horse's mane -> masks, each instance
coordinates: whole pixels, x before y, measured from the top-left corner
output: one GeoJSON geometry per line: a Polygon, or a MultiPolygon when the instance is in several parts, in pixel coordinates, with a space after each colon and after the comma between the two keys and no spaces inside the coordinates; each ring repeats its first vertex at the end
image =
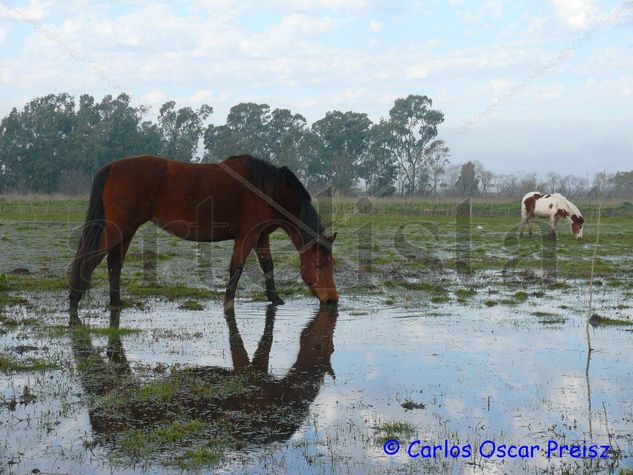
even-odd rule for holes
{"type": "Polygon", "coordinates": [[[559,193],[554,193],[551,195],[555,195],[561,198],[562,198],[567,205],[569,209],[570,214],[575,214],[583,221],[585,220],[584,219],[578,207],[567,198],[561,194],[559,193]]]}
{"type": "Polygon", "coordinates": [[[305,244],[316,239],[318,243],[327,250],[329,250],[328,242],[323,237],[324,230],[317,212],[312,203],[311,196],[305,187],[293,172],[286,166],[279,167],[263,159],[247,155],[229,157],[227,161],[239,158],[246,159],[252,175],[251,179],[254,184],[276,202],[283,206],[278,199],[277,184],[285,184],[295,194],[300,204],[299,220],[305,227],[300,226],[300,231],[305,244]]]}

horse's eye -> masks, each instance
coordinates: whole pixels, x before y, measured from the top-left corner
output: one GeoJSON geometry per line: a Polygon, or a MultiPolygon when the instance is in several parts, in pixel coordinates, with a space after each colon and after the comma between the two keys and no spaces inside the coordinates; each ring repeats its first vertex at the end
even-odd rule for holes
{"type": "Polygon", "coordinates": [[[315,268],[320,269],[322,266],[320,262],[319,261],[315,261],[313,264],[315,268]]]}

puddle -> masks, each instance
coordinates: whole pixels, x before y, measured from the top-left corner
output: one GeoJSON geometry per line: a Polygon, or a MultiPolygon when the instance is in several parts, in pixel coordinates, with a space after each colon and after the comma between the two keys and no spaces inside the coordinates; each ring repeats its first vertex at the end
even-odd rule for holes
{"type": "Polygon", "coordinates": [[[124,309],[120,315],[120,331],[106,331],[111,315],[91,310],[79,312],[84,327],[65,329],[69,315],[57,310],[41,317],[40,327],[20,325],[30,312],[15,313],[18,324],[0,337],[0,347],[18,357],[35,357],[54,362],[58,369],[0,374],[0,464],[8,473],[47,472],[98,473],[175,472],[187,468],[227,472],[288,472],[297,473],[397,471],[504,472],[547,470],[596,470],[633,468],[633,334],[627,327],[603,326],[590,329],[592,352],[588,363],[584,318],[562,309],[549,314],[530,301],[519,305],[477,308],[454,302],[441,306],[441,312],[385,304],[381,298],[344,299],[337,311],[316,306],[312,300],[292,299],[274,311],[262,302],[238,301],[234,315],[225,316],[215,301],[204,302],[204,310],[188,311],[163,302],[152,303],[144,310],[124,309]],[[618,453],[610,452],[608,460],[545,456],[549,440],[562,444],[611,445],[618,453]],[[529,458],[483,458],[477,449],[486,439],[497,444],[538,445],[542,448],[529,458]],[[411,458],[406,454],[410,442],[417,440],[423,445],[472,446],[471,457],[445,457],[443,447],[434,458],[411,458]],[[395,456],[386,455],[382,446],[386,439],[397,439],[402,446],[395,456]]]}

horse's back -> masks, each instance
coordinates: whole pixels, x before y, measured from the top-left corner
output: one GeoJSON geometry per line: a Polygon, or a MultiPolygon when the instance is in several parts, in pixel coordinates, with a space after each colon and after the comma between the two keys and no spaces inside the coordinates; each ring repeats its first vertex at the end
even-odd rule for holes
{"type": "Polygon", "coordinates": [[[200,164],[178,161],[156,156],[144,155],[123,158],[109,164],[109,176],[104,191],[104,203],[106,218],[122,228],[134,228],[150,220],[172,233],[185,239],[212,240],[211,221],[227,222],[231,216],[225,211],[229,209],[236,214],[239,207],[239,193],[231,193],[227,184],[228,178],[225,171],[213,164],[200,164]],[[202,233],[198,220],[202,217],[206,219],[205,231],[202,233]]]}

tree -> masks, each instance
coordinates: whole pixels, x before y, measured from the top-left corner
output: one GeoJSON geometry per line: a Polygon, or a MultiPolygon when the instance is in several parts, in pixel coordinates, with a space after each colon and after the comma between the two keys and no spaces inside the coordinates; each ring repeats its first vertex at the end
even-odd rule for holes
{"type": "Polygon", "coordinates": [[[613,183],[614,193],[617,196],[622,197],[629,198],[633,197],[633,170],[629,171],[620,171],[615,174],[612,179],[613,183]]]}
{"type": "Polygon", "coordinates": [[[80,95],[78,109],[70,94],[62,93],[36,98],[25,105],[22,111],[15,109],[0,122],[0,184],[3,190],[9,189],[42,192],[52,192],[62,188],[64,192],[74,193],[85,191],[97,169],[112,161],[129,155],[146,154],[160,154],[163,142],[162,131],[157,125],[147,121],[141,122],[146,109],[132,106],[129,96],[121,94],[115,98],[107,94],[98,104],[91,95],[80,95]]]}
{"type": "Polygon", "coordinates": [[[204,134],[205,160],[210,161],[222,160],[232,155],[247,154],[264,158],[268,158],[266,144],[267,124],[270,119],[270,109],[267,104],[241,103],[230,109],[225,126],[219,126],[209,125],[204,134]]]}
{"type": "Polygon", "coordinates": [[[479,162],[475,160],[475,170],[476,176],[479,181],[480,188],[482,196],[486,196],[490,191],[490,189],[493,183],[494,175],[493,173],[485,169],[483,165],[479,162]]]}
{"type": "Polygon", "coordinates": [[[360,169],[360,164],[369,144],[369,133],[371,126],[371,122],[367,115],[363,113],[332,111],[327,113],[325,117],[316,122],[312,126],[312,130],[320,140],[323,148],[322,166],[318,173],[331,183],[334,190],[343,193],[351,191],[357,181],[360,169]]]}
{"type": "Polygon", "coordinates": [[[20,115],[15,107],[9,114],[9,115],[3,118],[0,124],[0,191],[4,192],[9,189],[14,189],[16,185],[16,181],[19,174],[19,167],[20,155],[23,149],[21,136],[22,126],[20,123],[20,115]]]}
{"type": "Polygon", "coordinates": [[[299,114],[293,114],[289,109],[276,109],[271,113],[269,121],[265,125],[265,144],[266,154],[272,162],[281,165],[287,166],[296,172],[304,169],[305,165],[303,162],[301,153],[302,149],[302,142],[305,140],[307,131],[307,123],[305,118],[299,114]]]}
{"type": "Polygon", "coordinates": [[[461,172],[459,177],[455,186],[456,190],[461,197],[473,197],[479,195],[479,181],[476,176],[474,163],[469,161],[461,166],[461,172]]]}
{"type": "Polygon", "coordinates": [[[369,134],[369,149],[360,167],[360,176],[366,181],[368,193],[375,196],[391,196],[396,190],[394,184],[397,173],[397,166],[390,148],[391,132],[390,125],[386,120],[382,120],[372,127],[369,134]]]}
{"type": "Polygon", "coordinates": [[[428,168],[429,184],[428,184],[430,193],[436,196],[440,180],[444,173],[449,162],[448,158],[450,154],[450,150],[443,140],[435,140],[429,145],[425,151],[425,159],[428,168]]]}
{"type": "Polygon", "coordinates": [[[150,152],[141,147],[142,143],[139,128],[139,123],[145,111],[143,108],[132,107],[130,97],[126,94],[121,94],[114,98],[110,95],[106,95],[99,103],[95,103],[93,98],[87,95],[81,96],[77,122],[73,136],[73,164],[70,168],[81,167],[88,176],[92,178],[98,169],[115,160],[128,156],[150,152]]]}
{"type": "Polygon", "coordinates": [[[203,131],[203,126],[204,122],[214,110],[211,107],[204,104],[196,111],[189,107],[186,107],[176,110],[174,101],[170,101],[161,106],[158,121],[159,127],[161,131],[163,140],[162,155],[181,161],[191,161],[193,158],[203,131]]]}
{"type": "Polygon", "coordinates": [[[457,164],[448,164],[445,169],[443,176],[443,180],[441,186],[445,191],[448,196],[456,194],[456,185],[458,180],[461,173],[461,165],[457,164]]]}
{"type": "Polygon", "coordinates": [[[308,132],[306,120],[301,114],[293,114],[289,109],[276,109],[271,112],[268,104],[241,103],[231,109],[228,115],[226,124],[221,126],[208,125],[204,135],[205,155],[205,161],[215,161],[222,160],[232,155],[245,154],[252,155],[269,160],[274,163],[287,166],[300,174],[305,170],[306,165],[302,155],[303,143],[308,132]]]}
{"type": "Polygon", "coordinates": [[[297,145],[297,152],[301,158],[302,168],[298,170],[299,174],[308,188],[320,192],[326,190],[328,194],[332,192],[331,183],[328,178],[328,175],[324,172],[328,167],[325,157],[324,146],[319,136],[309,128],[303,132],[301,141],[297,145]]]}
{"type": "Polygon", "coordinates": [[[56,190],[57,181],[67,159],[70,142],[69,138],[73,130],[75,120],[74,103],[72,96],[65,93],[49,95],[34,99],[26,104],[21,113],[14,109],[0,124],[0,136],[1,166],[3,173],[5,186],[49,193],[56,190]]]}
{"type": "Polygon", "coordinates": [[[389,146],[396,162],[403,177],[403,187],[401,191],[410,194],[414,194],[427,185],[428,173],[426,166],[426,149],[437,135],[438,131],[438,125],[445,121],[442,111],[432,109],[432,100],[426,96],[410,95],[404,99],[397,99],[389,113],[390,135],[389,146]]]}

